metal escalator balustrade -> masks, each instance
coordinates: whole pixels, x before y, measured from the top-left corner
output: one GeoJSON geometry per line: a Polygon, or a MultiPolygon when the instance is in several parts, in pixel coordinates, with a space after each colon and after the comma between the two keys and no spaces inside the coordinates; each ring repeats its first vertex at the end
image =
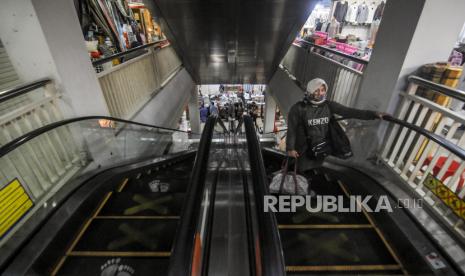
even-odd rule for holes
{"type": "Polygon", "coordinates": [[[464,114],[460,107],[465,101],[465,92],[426,80],[416,76],[410,76],[408,89],[400,94],[400,99],[394,118],[389,119],[394,123],[386,133],[378,159],[387,166],[395,174],[401,176],[404,186],[431,206],[438,219],[448,226],[453,234],[458,236],[457,242],[465,246],[463,242],[465,235],[464,215],[460,206],[464,206],[465,188],[465,133],[463,129],[465,122],[464,114]],[[418,136],[419,131],[431,134],[418,136]],[[399,121],[407,122],[409,127],[403,124],[398,124],[399,121]]]}
{"type": "Polygon", "coordinates": [[[1,268],[4,268],[14,255],[18,253],[27,240],[40,228],[46,218],[52,215],[64,200],[81,187],[82,183],[113,168],[123,166],[142,161],[159,162],[183,153],[190,153],[198,146],[189,139],[195,134],[123,120],[117,118],[98,116],[90,116],[59,121],[37,129],[7,143],[0,148],[0,163],[2,163],[2,190],[17,189],[14,193],[7,194],[3,193],[1,198],[3,207],[8,211],[2,218],[2,229],[0,247],[7,249],[0,259],[1,268]]]}

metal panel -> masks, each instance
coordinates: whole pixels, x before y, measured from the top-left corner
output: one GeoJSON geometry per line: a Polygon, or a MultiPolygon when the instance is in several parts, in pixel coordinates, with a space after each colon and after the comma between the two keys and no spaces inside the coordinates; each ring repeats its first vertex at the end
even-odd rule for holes
{"type": "Polygon", "coordinates": [[[268,1],[264,0],[244,1],[213,0],[207,1],[181,0],[154,0],[160,12],[162,27],[171,42],[182,59],[184,64],[197,83],[202,84],[233,83],[266,83],[272,76],[289,47],[312,10],[317,1],[313,0],[294,0],[290,1],[280,0],[268,1]]]}

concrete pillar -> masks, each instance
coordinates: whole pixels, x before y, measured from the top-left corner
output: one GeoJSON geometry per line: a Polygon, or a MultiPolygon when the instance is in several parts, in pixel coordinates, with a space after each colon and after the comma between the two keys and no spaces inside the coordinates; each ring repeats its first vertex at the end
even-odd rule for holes
{"type": "Polygon", "coordinates": [[[385,9],[370,62],[366,69],[360,93],[355,106],[382,111],[394,112],[397,105],[399,91],[405,90],[406,78],[425,63],[447,60],[456,41],[465,20],[463,16],[463,10],[465,10],[465,1],[461,0],[411,0],[407,1],[387,0],[385,9]]]}
{"type": "Polygon", "coordinates": [[[2,0],[0,11],[0,37],[16,70],[22,81],[26,82],[45,77],[52,78],[63,97],[72,110],[67,116],[109,115],[108,109],[85,46],[84,39],[74,5],[72,0],[2,0]]]}
{"type": "Polygon", "coordinates": [[[274,130],[274,126],[276,110],[277,106],[276,102],[270,93],[268,87],[265,93],[265,102],[264,123],[264,133],[272,132],[274,130]]]}
{"type": "Polygon", "coordinates": [[[190,98],[188,104],[189,113],[191,130],[194,133],[199,133],[201,132],[200,123],[200,116],[198,100],[198,96],[196,87],[195,85],[193,89],[191,89],[191,93],[190,98]]]}

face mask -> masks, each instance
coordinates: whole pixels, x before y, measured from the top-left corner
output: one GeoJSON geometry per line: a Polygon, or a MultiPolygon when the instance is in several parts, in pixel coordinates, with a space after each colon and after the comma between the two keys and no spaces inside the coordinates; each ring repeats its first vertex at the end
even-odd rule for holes
{"type": "Polygon", "coordinates": [[[313,101],[318,102],[322,101],[326,99],[326,94],[322,95],[321,95],[318,93],[313,93],[311,94],[310,95],[310,100],[313,101]]]}

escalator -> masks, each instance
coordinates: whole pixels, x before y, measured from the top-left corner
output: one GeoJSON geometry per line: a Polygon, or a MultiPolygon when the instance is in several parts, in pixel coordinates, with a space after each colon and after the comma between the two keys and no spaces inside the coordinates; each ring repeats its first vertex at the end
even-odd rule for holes
{"type": "Polygon", "coordinates": [[[123,178],[120,185],[116,189],[107,191],[97,208],[89,217],[76,235],[66,253],[52,271],[51,275],[116,275],[121,272],[140,275],[166,275],[168,270],[171,251],[185,200],[194,159],[192,157],[184,161],[162,168],[158,168],[146,171],[130,178],[123,178]]]}
{"type": "MultiPolygon", "coordinates": [[[[52,202],[57,207],[47,214],[36,211],[27,223],[33,223],[37,218],[42,220],[28,235],[26,239],[2,266],[1,275],[166,275],[185,266],[189,268],[196,244],[190,241],[190,237],[195,235],[195,227],[200,219],[207,220],[210,215],[207,211],[200,213],[205,171],[215,118],[209,118],[200,139],[188,133],[107,117],[87,117],[68,120],[41,128],[2,147],[2,158],[17,157],[19,150],[33,142],[38,145],[42,138],[56,134],[71,133],[83,136],[73,136],[75,142],[80,139],[83,145],[76,144],[76,148],[85,149],[87,161],[79,163],[79,171],[61,188],[68,193],[61,198],[59,191],[46,201],[37,199],[36,205],[52,202]]],[[[32,227],[26,224],[21,230],[32,227]]]]}
{"type": "Polygon", "coordinates": [[[265,275],[460,275],[459,270],[450,257],[446,255],[439,245],[403,208],[410,208],[395,198],[377,182],[362,172],[334,162],[330,157],[322,167],[314,170],[308,176],[311,180],[310,189],[317,195],[310,197],[293,211],[291,205],[291,198],[287,195],[273,195],[268,193],[268,186],[276,172],[280,171],[283,162],[287,157],[285,153],[271,148],[262,148],[250,118],[244,119],[249,147],[249,154],[254,182],[255,201],[262,203],[257,206],[259,220],[261,267],[265,275]],[[274,207],[278,208],[280,202],[288,202],[282,205],[285,209],[280,211],[265,211],[265,196],[276,198],[274,207]],[[337,199],[337,210],[324,210],[323,196],[330,196],[337,199]],[[375,212],[381,197],[384,205],[387,201],[392,210],[375,212]],[[366,206],[358,203],[367,196],[371,197],[366,206]],[[359,201],[355,200],[354,196],[360,196],[359,201]]]}
{"type": "MultiPolygon", "coordinates": [[[[276,217],[280,234],[286,267],[286,271],[290,274],[296,273],[317,274],[327,273],[332,274],[355,275],[365,274],[372,275],[406,275],[407,273],[391,245],[386,239],[382,231],[376,226],[371,215],[362,208],[362,212],[308,212],[305,207],[297,207],[296,213],[276,213],[276,217]]],[[[350,208],[349,198],[351,194],[346,184],[339,180],[323,169],[317,169],[312,176],[311,188],[317,195],[322,196],[328,195],[337,197],[342,196],[344,200],[344,207],[350,208]]],[[[267,175],[271,181],[273,172],[279,170],[279,166],[271,161],[266,164],[267,175]]],[[[317,211],[317,201],[311,201],[312,206],[317,211]]]]}

